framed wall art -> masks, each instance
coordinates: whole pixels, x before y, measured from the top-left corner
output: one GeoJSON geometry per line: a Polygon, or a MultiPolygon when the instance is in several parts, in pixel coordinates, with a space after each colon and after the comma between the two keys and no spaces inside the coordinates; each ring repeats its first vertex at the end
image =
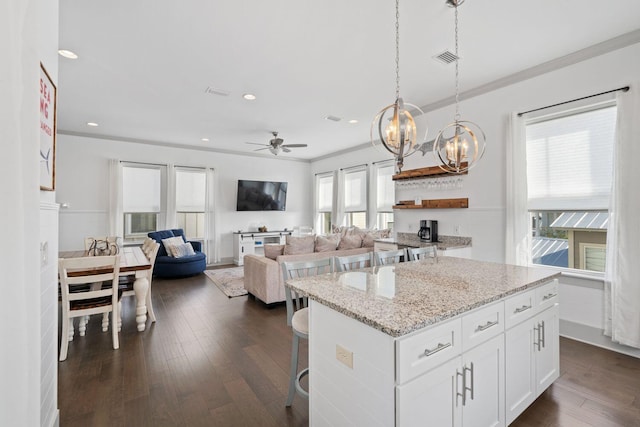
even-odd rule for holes
{"type": "Polygon", "coordinates": [[[56,140],[56,112],[57,90],[45,68],[41,62],[40,67],[40,83],[39,87],[40,95],[40,100],[39,104],[40,112],[40,151],[39,155],[40,167],[40,190],[55,191],[55,162],[56,140]]]}

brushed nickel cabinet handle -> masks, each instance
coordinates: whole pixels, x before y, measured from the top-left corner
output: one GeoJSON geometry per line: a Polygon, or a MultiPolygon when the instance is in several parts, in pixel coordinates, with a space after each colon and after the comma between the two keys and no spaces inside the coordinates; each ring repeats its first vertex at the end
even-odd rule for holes
{"type": "Polygon", "coordinates": [[[514,311],[514,315],[515,314],[521,313],[532,308],[532,306],[530,305],[524,305],[520,307],[515,309],[514,311]]]}
{"type": "Polygon", "coordinates": [[[462,405],[464,406],[466,403],[466,378],[464,369],[463,367],[463,371],[461,374],[456,368],[456,406],[458,406],[458,397],[462,397],[462,405]],[[458,385],[458,378],[462,376],[462,394],[459,390],[458,385]]]}
{"type": "Polygon", "coordinates": [[[475,332],[481,332],[486,330],[498,324],[500,322],[498,320],[491,322],[492,321],[487,321],[487,323],[483,325],[478,325],[476,328],[475,332]]]}
{"type": "Polygon", "coordinates": [[[425,357],[428,357],[441,351],[447,348],[452,346],[452,343],[448,343],[444,344],[442,343],[438,343],[437,347],[433,349],[425,349],[424,354],[425,357]]]}
{"type": "Polygon", "coordinates": [[[557,294],[551,293],[548,294],[544,296],[543,297],[543,301],[545,301],[549,299],[553,298],[557,296],[557,294]]]}

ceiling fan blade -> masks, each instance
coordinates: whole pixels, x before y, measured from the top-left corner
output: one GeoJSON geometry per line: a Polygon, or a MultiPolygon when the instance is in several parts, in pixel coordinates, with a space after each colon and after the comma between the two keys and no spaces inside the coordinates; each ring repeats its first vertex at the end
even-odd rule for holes
{"type": "Polygon", "coordinates": [[[257,145],[264,146],[266,145],[261,143],[245,142],[246,144],[257,145]]]}
{"type": "Polygon", "coordinates": [[[271,147],[264,147],[262,148],[256,149],[253,151],[260,151],[264,150],[271,149],[271,147]]]}
{"type": "Polygon", "coordinates": [[[282,146],[281,148],[283,152],[288,153],[292,151],[288,148],[286,147],[288,146],[282,146]]]}
{"type": "Polygon", "coordinates": [[[305,144],[284,144],[286,145],[282,145],[282,147],[297,148],[306,147],[309,145],[305,144]]]}

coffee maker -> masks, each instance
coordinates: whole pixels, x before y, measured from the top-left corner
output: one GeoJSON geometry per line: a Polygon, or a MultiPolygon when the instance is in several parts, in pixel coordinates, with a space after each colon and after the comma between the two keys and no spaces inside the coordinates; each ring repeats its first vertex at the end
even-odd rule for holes
{"type": "Polygon", "coordinates": [[[418,233],[418,237],[419,237],[421,241],[428,242],[438,242],[437,221],[435,220],[420,220],[420,229],[418,233]]]}

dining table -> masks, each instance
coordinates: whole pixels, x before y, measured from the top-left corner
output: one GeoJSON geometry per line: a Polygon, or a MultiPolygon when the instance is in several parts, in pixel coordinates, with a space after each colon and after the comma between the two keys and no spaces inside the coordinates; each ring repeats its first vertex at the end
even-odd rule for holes
{"type": "MultiPolygon", "coordinates": [[[[136,300],[136,321],[138,332],[144,331],[146,327],[147,313],[146,298],[149,291],[149,278],[152,266],[149,260],[141,248],[137,246],[119,248],[120,260],[119,277],[131,276],[135,277],[133,288],[136,300]]],[[[59,258],[74,258],[92,256],[87,250],[77,250],[75,251],[63,251],[59,252],[59,258]]],[[[93,271],[86,271],[76,270],[68,274],[71,276],[76,275],[84,275],[93,271]]],[[[152,322],[156,320],[152,318],[152,322]]]]}

